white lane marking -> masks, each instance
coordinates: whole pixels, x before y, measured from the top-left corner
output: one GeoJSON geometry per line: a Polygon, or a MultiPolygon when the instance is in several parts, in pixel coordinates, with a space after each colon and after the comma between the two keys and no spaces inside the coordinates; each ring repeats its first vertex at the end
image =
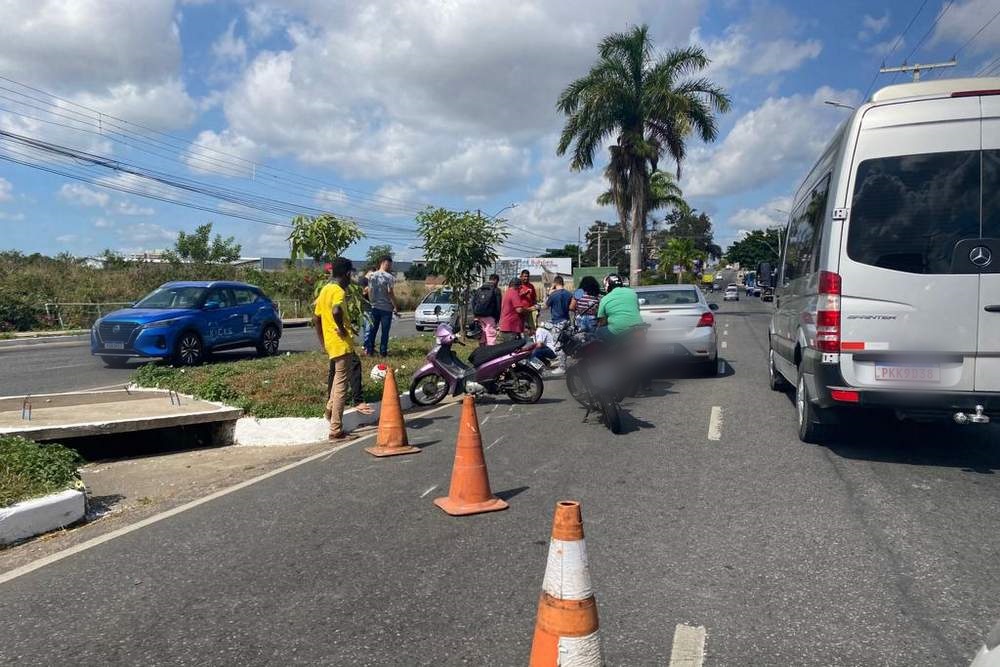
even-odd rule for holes
{"type": "Polygon", "coordinates": [[[682,624],[678,624],[675,629],[672,646],[669,667],[702,667],[703,663],[706,634],[705,626],[690,626],[682,624]]]}
{"type": "Polygon", "coordinates": [[[721,344],[721,348],[724,349],[728,348],[727,347],[727,342],[725,341],[724,340],[721,344]]]}
{"type": "Polygon", "coordinates": [[[91,363],[85,363],[83,364],[74,364],[51,366],[47,366],[43,369],[47,371],[74,368],[88,367],[94,365],[91,363]]]}
{"type": "MultiPolygon", "coordinates": [[[[125,527],[109,532],[9,571],[0,575],[0,585],[53,563],[179,514],[270,478],[374,437],[378,432],[372,432],[356,439],[276,469],[269,472],[152,516],[125,527]]],[[[414,418],[426,416],[460,404],[456,402],[437,406],[431,410],[412,414],[414,418]]]]}
{"type": "Polygon", "coordinates": [[[489,445],[485,448],[487,450],[500,443],[507,436],[500,436],[489,445]]]}
{"type": "Polygon", "coordinates": [[[85,389],[77,390],[75,391],[89,392],[106,390],[113,389],[124,389],[125,386],[131,384],[131,381],[126,381],[124,382],[120,382],[115,384],[97,387],[93,387],[85,389]]]}
{"type": "Polygon", "coordinates": [[[721,439],[721,432],[723,416],[721,407],[717,406],[713,406],[711,411],[707,436],[709,440],[717,441],[721,439]]]}
{"type": "Polygon", "coordinates": [[[420,495],[420,499],[425,497],[430,493],[437,488],[438,488],[438,484],[428,488],[428,489],[420,495]]]}
{"type": "Polygon", "coordinates": [[[489,420],[499,405],[495,403],[490,411],[488,415],[486,415],[480,423],[481,426],[486,424],[489,420]]]}

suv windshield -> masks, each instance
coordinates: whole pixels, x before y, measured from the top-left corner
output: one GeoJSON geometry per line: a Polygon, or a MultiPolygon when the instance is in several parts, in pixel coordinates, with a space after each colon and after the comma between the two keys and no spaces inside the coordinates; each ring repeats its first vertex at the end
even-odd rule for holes
{"type": "Polygon", "coordinates": [[[893,270],[921,274],[951,274],[954,249],[959,240],[981,238],[980,213],[982,158],[980,150],[953,152],[889,157],[863,161],[858,167],[847,244],[848,256],[855,261],[893,270]]]}
{"type": "Polygon", "coordinates": [[[642,305],[649,306],[682,305],[688,305],[695,304],[699,302],[697,290],[693,289],[675,289],[673,290],[651,291],[638,292],[638,296],[642,301],[642,305]]]}
{"type": "Polygon", "coordinates": [[[186,287],[161,287],[151,293],[135,304],[134,308],[155,309],[171,309],[194,308],[199,302],[205,292],[205,288],[188,286],[186,287]]]}

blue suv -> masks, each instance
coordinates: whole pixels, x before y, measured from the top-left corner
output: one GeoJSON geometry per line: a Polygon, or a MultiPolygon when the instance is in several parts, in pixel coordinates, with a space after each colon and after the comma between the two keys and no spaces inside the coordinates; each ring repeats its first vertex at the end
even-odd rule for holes
{"type": "Polygon", "coordinates": [[[282,329],[282,323],[276,306],[258,287],[238,282],[206,281],[167,282],[129,308],[115,311],[98,320],[91,329],[91,351],[111,367],[123,367],[131,357],[166,358],[176,365],[198,365],[213,351],[255,346],[261,356],[277,355],[282,329]]]}

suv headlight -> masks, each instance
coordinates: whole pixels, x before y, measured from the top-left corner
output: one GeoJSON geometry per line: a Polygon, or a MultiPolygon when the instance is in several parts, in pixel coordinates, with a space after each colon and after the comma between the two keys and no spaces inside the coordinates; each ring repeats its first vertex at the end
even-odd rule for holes
{"type": "Polygon", "coordinates": [[[162,320],[148,323],[142,326],[142,330],[169,328],[174,326],[181,322],[183,318],[174,318],[172,319],[162,320]]]}

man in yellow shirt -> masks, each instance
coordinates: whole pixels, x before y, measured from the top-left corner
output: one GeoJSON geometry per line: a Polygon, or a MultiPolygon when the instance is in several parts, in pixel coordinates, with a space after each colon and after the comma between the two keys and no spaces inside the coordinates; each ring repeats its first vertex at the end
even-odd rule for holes
{"type": "Polygon", "coordinates": [[[347,396],[352,357],[356,357],[353,347],[353,337],[345,300],[353,269],[352,263],[346,258],[338,257],[332,263],[331,282],[323,287],[316,301],[314,313],[312,321],[319,339],[330,359],[330,366],[333,373],[332,387],[328,397],[327,410],[330,422],[329,439],[336,441],[348,440],[355,437],[343,432],[343,413],[347,396]]]}

